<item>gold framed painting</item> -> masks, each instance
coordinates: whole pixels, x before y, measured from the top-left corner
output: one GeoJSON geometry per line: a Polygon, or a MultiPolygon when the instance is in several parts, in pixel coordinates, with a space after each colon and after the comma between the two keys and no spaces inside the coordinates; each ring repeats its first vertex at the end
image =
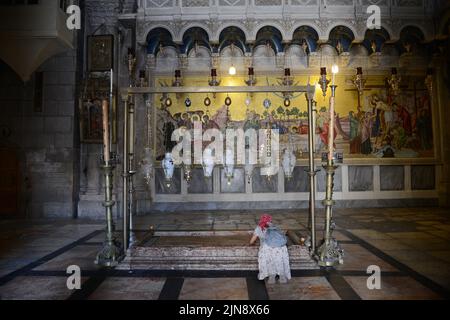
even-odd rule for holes
{"type": "Polygon", "coordinates": [[[96,36],[87,36],[87,50],[88,72],[102,72],[109,71],[113,68],[114,54],[114,35],[100,35],[96,36]]]}
{"type": "MultiPolygon", "coordinates": [[[[95,98],[80,99],[79,103],[80,107],[80,135],[81,143],[98,144],[103,144],[103,134],[102,111],[102,97],[95,98]]],[[[116,99],[114,95],[111,110],[111,121],[112,126],[111,131],[111,135],[112,143],[116,144],[117,130],[117,114],[116,99]]]]}

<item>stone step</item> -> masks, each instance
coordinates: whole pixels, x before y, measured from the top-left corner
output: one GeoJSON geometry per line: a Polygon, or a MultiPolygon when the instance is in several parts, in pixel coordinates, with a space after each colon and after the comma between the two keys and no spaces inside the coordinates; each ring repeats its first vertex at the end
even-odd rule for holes
{"type": "MultiPolygon", "coordinates": [[[[200,232],[196,232],[191,235],[169,235],[157,237],[154,236],[146,239],[137,245],[129,249],[126,257],[117,268],[123,270],[244,270],[258,270],[258,246],[251,246],[239,244],[241,237],[248,240],[248,232],[235,232],[234,234],[220,235],[214,235],[206,236],[200,232]],[[233,245],[226,245],[232,241],[233,245]],[[184,242],[184,245],[180,245],[179,242],[184,242]],[[177,240],[176,237],[182,237],[177,240]]],[[[308,249],[303,246],[294,244],[289,240],[288,249],[291,269],[296,270],[303,269],[318,269],[316,262],[310,257],[308,249]]]]}

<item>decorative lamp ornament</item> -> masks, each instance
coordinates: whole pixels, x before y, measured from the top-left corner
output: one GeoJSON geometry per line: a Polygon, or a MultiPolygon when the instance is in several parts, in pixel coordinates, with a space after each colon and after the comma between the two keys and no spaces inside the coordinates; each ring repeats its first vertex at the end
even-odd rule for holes
{"type": "Polygon", "coordinates": [[[170,107],[172,105],[172,101],[170,97],[167,97],[164,102],[166,107],[170,107]]]}
{"type": "Polygon", "coordinates": [[[292,178],[292,174],[296,164],[296,157],[293,151],[289,149],[285,149],[282,158],[282,166],[285,176],[288,180],[292,178]]]}
{"type": "Polygon", "coordinates": [[[326,97],[327,92],[327,88],[330,82],[331,81],[327,79],[327,72],[326,67],[322,67],[321,70],[321,75],[318,83],[320,86],[322,90],[323,96],[326,97]]]}
{"type": "Polygon", "coordinates": [[[186,108],[187,108],[191,107],[192,103],[192,102],[188,96],[185,100],[185,104],[186,108]]]}
{"type": "Polygon", "coordinates": [[[284,100],[284,102],[283,102],[285,107],[289,107],[291,104],[291,102],[289,98],[287,96],[284,100]]]}
{"type": "Polygon", "coordinates": [[[236,67],[235,69],[234,65],[231,65],[229,69],[229,75],[233,75],[232,76],[236,75],[236,67]]]}
{"type": "Polygon", "coordinates": [[[254,74],[254,69],[253,67],[249,67],[248,70],[248,79],[244,81],[248,86],[252,86],[256,84],[257,81],[256,80],[254,74]]]}
{"type": "Polygon", "coordinates": [[[226,106],[230,106],[232,103],[232,101],[230,97],[228,95],[225,100],[225,104],[226,106]]]}
{"type": "Polygon", "coordinates": [[[250,106],[251,102],[250,96],[249,98],[248,96],[245,100],[245,104],[247,107],[248,108],[250,106]]]}
{"type": "Polygon", "coordinates": [[[212,70],[211,68],[211,78],[208,83],[211,86],[218,86],[220,85],[220,81],[217,80],[217,71],[214,67],[212,70]]]}
{"type": "Polygon", "coordinates": [[[271,100],[267,98],[263,101],[263,104],[264,108],[269,109],[271,105],[271,100]]]}
{"type": "Polygon", "coordinates": [[[165,157],[162,161],[162,166],[164,171],[166,186],[169,187],[171,186],[172,176],[173,178],[174,168],[175,168],[172,156],[173,155],[169,152],[168,151],[165,155],[165,157]]]}
{"type": "Polygon", "coordinates": [[[210,178],[212,175],[214,168],[215,162],[214,164],[214,159],[212,155],[212,150],[209,148],[205,148],[203,155],[203,159],[202,164],[205,178],[210,178]]]}
{"type": "Polygon", "coordinates": [[[143,155],[142,159],[140,163],[141,171],[144,177],[145,181],[147,185],[150,185],[152,177],[153,177],[153,171],[154,167],[153,154],[152,149],[148,147],[144,147],[143,155]]]}
{"type": "Polygon", "coordinates": [[[234,163],[235,165],[234,158],[234,153],[229,149],[226,150],[225,159],[225,165],[224,167],[225,175],[227,179],[227,184],[229,185],[231,184],[231,180],[234,176],[234,163]]]}
{"type": "Polygon", "coordinates": [[[175,87],[177,87],[182,86],[181,75],[181,70],[177,69],[176,71],[175,69],[175,78],[173,82],[172,81],[172,86],[175,87]]]}
{"type": "Polygon", "coordinates": [[[208,107],[211,105],[211,101],[209,97],[207,96],[204,100],[204,105],[208,107]]]}
{"type": "Polygon", "coordinates": [[[192,176],[191,166],[187,164],[184,164],[183,166],[184,178],[187,183],[191,182],[192,176]]]}
{"type": "Polygon", "coordinates": [[[244,168],[246,177],[247,177],[247,181],[250,185],[254,169],[254,166],[255,165],[247,163],[249,164],[245,164],[244,168]]]}

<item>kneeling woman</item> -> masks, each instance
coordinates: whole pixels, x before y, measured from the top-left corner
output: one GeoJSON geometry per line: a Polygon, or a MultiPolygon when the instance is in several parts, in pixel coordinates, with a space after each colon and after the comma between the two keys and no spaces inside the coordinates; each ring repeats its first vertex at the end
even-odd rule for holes
{"type": "Polygon", "coordinates": [[[250,245],[254,244],[259,237],[260,241],[260,246],[258,256],[259,274],[257,279],[262,280],[269,276],[268,284],[276,283],[275,282],[276,277],[278,274],[280,283],[286,283],[291,277],[288,251],[286,245],[286,238],[272,223],[272,217],[266,214],[261,217],[257,227],[256,228],[250,241],[250,245]]]}

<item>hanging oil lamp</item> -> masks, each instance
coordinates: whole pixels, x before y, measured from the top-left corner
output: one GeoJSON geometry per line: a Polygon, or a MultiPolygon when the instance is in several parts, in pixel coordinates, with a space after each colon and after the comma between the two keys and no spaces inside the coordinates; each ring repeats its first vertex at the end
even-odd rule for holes
{"type": "Polygon", "coordinates": [[[327,72],[326,67],[322,67],[321,70],[321,75],[318,83],[320,86],[322,90],[323,96],[326,97],[327,92],[327,88],[330,82],[331,81],[327,79],[327,72]]]}
{"type": "Polygon", "coordinates": [[[248,86],[252,86],[256,84],[256,79],[254,75],[254,69],[253,67],[249,67],[248,70],[248,78],[245,82],[248,86]]]}
{"type": "Polygon", "coordinates": [[[230,97],[228,96],[227,96],[224,102],[227,107],[229,107],[232,103],[232,101],[230,97]]]}
{"type": "Polygon", "coordinates": [[[211,105],[211,101],[209,97],[207,96],[204,100],[204,104],[207,108],[208,107],[211,105]]]}
{"type": "Polygon", "coordinates": [[[219,86],[221,81],[217,80],[217,69],[213,68],[212,70],[211,68],[211,78],[208,83],[209,83],[210,86],[219,86]]]}
{"type": "Polygon", "coordinates": [[[177,69],[176,71],[175,69],[175,78],[172,83],[173,88],[174,87],[178,87],[182,86],[181,75],[181,70],[177,69]]]}
{"type": "Polygon", "coordinates": [[[165,182],[167,187],[170,188],[174,171],[175,167],[172,156],[173,155],[169,152],[165,154],[165,158],[162,161],[162,165],[164,172],[165,178],[165,182]]]}
{"type": "Polygon", "coordinates": [[[289,107],[291,105],[291,101],[290,101],[289,97],[285,97],[284,101],[283,102],[283,103],[285,107],[289,107]]]}
{"type": "Polygon", "coordinates": [[[172,101],[170,97],[168,96],[167,96],[164,101],[164,103],[166,107],[170,107],[172,105],[172,101]]]}
{"type": "Polygon", "coordinates": [[[292,178],[293,171],[295,167],[296,163],[296,157],[293,151],[294,150],[286,149],[285,150],[282,157],[282,167],[286,178],[289,180],[292,178]]]}
{"type": "Polygon", "coordinates": [[[214,159],[212,155],[212,151],[210,148],[206,148],[204,151],[203,155],[202,164],[204,175],[205,178],[211,178],[214,168],[214,159]]]}
{"type": "Polygon", "coordinates": [[[291,72],[290,68],[285,68],[284,71],[284,75],[282,83],[285,86],[291,86],[293,84],[293,80],[291,76],[291,72]]]}
{"type": "Polygon", "coordinates": [[[225,161],[224,170],[226,178],[227,178],[227,184],[230,185],[232,180],[234,176],[234,153],[229,149],[226,150],[225,161]]]}

